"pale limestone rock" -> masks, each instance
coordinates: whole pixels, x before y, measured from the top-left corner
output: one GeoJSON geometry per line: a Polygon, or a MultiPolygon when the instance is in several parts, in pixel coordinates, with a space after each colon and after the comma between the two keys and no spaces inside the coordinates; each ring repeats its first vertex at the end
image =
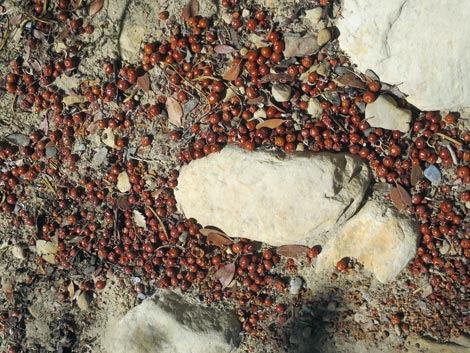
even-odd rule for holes
{"type": "Polygon", "coordinates": [[[316,153],[296,153],[289,155],[258,151],[249,152],[234,146],[228,146],[220,152],[192,162],[181,169],[175,194],[179,210],[189,217],[193,217],[204,226],[209,225],[217,226],[233,237],[245,237],[273,245],[292,244],[315,244],[324,243],[325,233],[334,229],[351,217],[357,210],[369,185],[370,177],[369,169],[361,159],[348,154],[316,153]]]}
{"type": "Polygon", "coordinates": [[[284,36],[285,48],[283,53],[286,58],[293,57],[299,57],[311,55],[317,52],[320,47],[317,42],[317,36],[309,34],[302,36],[298,34],[294,33],[285,33],[284,36]]]}
{"type": "Polygon", "coordinates": [[[398,130],[405,133],[409,131],[412,115],[410,110],[397,107],[397,103],[393,97],[386,95],[381,95],[374,101],[366,106],[365,114],[367,122],[373,127],[378,127],[390,130],[398,130]]]}
{"type": "Polygon", "coordinates": [[[236,315],[230,312],[225,312],[190,303],[175,293],[164,293],[160,292],[153,298],[147,299],[143,303],[129,311],[121,320],[110,325],[101,343],[103,351],[107,353],[178,353],[182,352],[201,353],[228,353],[234,351],[240,341],[240,324],[236,315]]]}
{"type": "Polygon", "coordinates": [[[291,88],[289,85],[285,84],[274,84],[272,87],[272,94],[274,99],[278,102],[286,102],[290,99],[291,95],[291,88]]]}
{"type": "Polygon", "coordinates": [[[318,258],[317,272],[334,271],[336,263],[344,257],[354,258],[363,265],[365,270],[370,271],[380,282],[385,283],[395,279],[414,256],[417,248],[418,236],[416,223],[403,214],[376,201],[368,201],[344,226],[340,228],[323,249],[318,258]]]}
{"type": "Polygon", "coordinates": [[[379,2],[375,0],[344,0],[342,14],[338,22],[340,47],[347,52],[361,71],[373,69],[385,83],[398,84],[401,91],[409,95],[406,100],[423,110],[457,110],[470,107],[470,57],[468,53],[468,29],[468,19],[470,15],[470,3],[457,0],[442,1],[438,0],[390,0],[379,2]]]}
{"type": "Polygon", "coordinates": [[[320,105],[320,103],[318,100],[318,99],[311,97],[308,102],[307,112],[313,117],[318,117],[322,115],[323,110],[320,105]]]}

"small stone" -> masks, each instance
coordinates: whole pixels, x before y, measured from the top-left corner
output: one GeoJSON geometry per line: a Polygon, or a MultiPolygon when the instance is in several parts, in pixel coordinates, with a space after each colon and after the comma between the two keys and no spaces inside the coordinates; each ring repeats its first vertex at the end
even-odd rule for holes
{"type": "Polygon", "coordinates": [[[367,105],[365,113],[366,119],[370,125],[370,126],[383,128],[389,130],[398,130],[405,133],[409,131],[412,115],[410,110],[397,107],[397,103],[393,97],[386,95],[380,95],[375,101],[367,105]]]}
{"type": "Polygon", "coordinates": [[[286,58],[293,57],[300,57],[305,56],[312,55],[318,51],[319,47],[317,41],[317,37],[313,35],[307,35],[301,36],[295,33],[285,33],[284,36],[285,48],[283,53],[286,58]]]}
{"type": "Polygon", "coordinates": [[[299,294],[303,284],[303,280],[301,277],[297,276],[290,280],[290,287],[289,292],[291,295],[295,295],[299,294]]]}
{"type": "Polygon", "coordinates": [[[77,299],[77,304],[79,308],[83,311],[88,311],[90,308],[90,304],[92,300],[92,294],[89,292],[85,291],[80,294],[77,299]]]}
{"type": "Polygon", "coordinates": [[[289,85],[285,84],[274,84],[272,87],[272,94],[274,99],[278,102],[288,102],[291,96],[291,88],[289,85]]]}
{"type": "Polygon", "coordinates": [[[13,245],[11,249],[12,255],[17,259],[21,260],[25,260],[26,258],[24,250],[21,246],[17,245],[13,245]]]}
{"type": "Polygon", "coordinates": [[[323,109],[322,109],[318,100],[319,99],[314,98],[310,98],[308,103],[307,112],[313,117],[318,117],[322,115],[323,109]]]}
{"type": "Polygon", "coordinates": [[[323,28],[325,29],[321,29],[318,33],[317,39],[317,43],[320,47],[324,45],[330,41],[332,37],[332,34],[330,29],[328,28],[323,28]]]}
{"type": "Polygon", "coordinates": [[[442,177],[441,173],[437,167],[433,164],[432,164],[424,170],[423,174],[425,178],[429,180],[433,185],[438,185],[440,182],[442,177]]]}

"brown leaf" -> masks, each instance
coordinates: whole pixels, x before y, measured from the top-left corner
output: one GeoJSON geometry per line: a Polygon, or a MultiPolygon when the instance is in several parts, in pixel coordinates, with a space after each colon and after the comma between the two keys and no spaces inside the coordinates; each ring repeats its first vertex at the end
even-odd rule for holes
{"type": "Polygon", "coordinates": [[[178,127],[181,126],[181,119],[183,116],[183,110],[181,106],[177,101],[177,100],[172,97],[168,97],[166,103],[166,107],[168,115],[169,121],[169,122],[178,127]]]}
{"type": "Polygon", "coordinates": [[[261,83],[274,82],[285,83],[293,81],[293,77],[287,74],[283,73],[268,73],[259,79],[260,84],[261,83]]]}
{"type": "Polygon", "coordinates": [[[236,51],[236,49],[231,46],[227,45],[218,45],[214,47],[214,51],[219,54],[228,54],[236,51]]]}
{"type": "Polygon", "coordinates": [[[403,202],[409,207],[412,205],[412,201],[411,197],[407,191],[400,185],[397,185],[397,188],[400,196],[403,202]]]}
{"type": "Polygon", "coordinates": [[[390,194],[391,200],[394,206],[400,211],[405,209],[409,206],[411,206],[411,198],[404,188],[402,186],[398,185],[396,186],[398,187],[392,187],[390,191],[390,194]]]}
{"type": "Polygon", "coordinates": [[[207,237],[207,242],[213,245],[219,246],[224,245],[229,245],[233,243],[233,240],[225,234],[224,233],[214,232],[210,232],[207,237]]]}
{"type": "Polygon", "coordinates": [[[301,245],[285,245],[281,246],[276,249],[276,253],[279,255],[287,257],[291,257],[295,258],[296,257],[305,256],[307,253],[309,249],[308,247],[301,245]]]}
{"type": "Polygon", "coordinates": [[[148,72],[143,75],[138,77],[137,79],[137,83],[142,90],[147,93],[150,89],[150,80],[148,72]]]}
{"type": "Polygon", "coordinates": [[[222,289],[226,288],[232,281],[234,277],[235,273],[235,264],[233,263],[228,263],[230,264],[221,265],[215,274],[215,278],[219,280],[219,281],[222,285],[222,289]]]}
{"type": "Polygon", "coordinates": [[[239,63],[232,63],[232,66],[224,73],[223,78],[224,80],[231,81],[235,80],[239,75],[240,74],[241,66],[241,62],[237,62],[239,63]]]}
{"type": "Polygon", "coordinates": [[[261,103],[263,103],[265,100],[265,98],[261,95],[258,96],[254,98],[250,99],[247,100],[247,104],[251,105],[255,105],[261,103]]]}
{"type": "Polygon", "coordinates": [[[3,284],[2,285],[2,290],[5,296],[5,297],[10,304],[13,304],[14,302],[14,298],[13,287],[11,283],[7,282],[3,284]]]}
{"type": "Polygon", "coordinates": [[[266,127],[270,129],[274,129],[282,125],[286,120],[282,119],[269,119],[259,123],[256,125],[256,129],[260,129],[261,128],[266,127]]]}
{"type": "Polygon", "coordinates": [[[412,166],[410,180],[412,186],[415,186],[423,177],[423,173],[422,168],[418,165],[420,164],[413,164],[412,166]]]}
{"type": "Polygon", "coordinates": [[[69,300],[72,302],[75,295],[75,286],[73,281],[71,281],[68,287],[67,287],[69,295],[69,300]]]}
{"type": "Polygon", "coordinates": [[[104,4],[104,0],[92,0],[92,2],[90,4],[89,11],[89,15],[92,16],[93,16],[97,13],[102,9],[104,4]]]}
{"type": "Polygon", "coordinates": [[[365,89],[366,87],[365,83],[360,80],[355,74],[351,73],[349,73],[337,78],[336,81],[341,84],[345,86],[361,89],[365,89]]]}
{"type": "Polygon", "coordinates": [[[184,21],[188,21],[190,17],[194,17],[198,15],[199,11],[199,4],[198,0],[190,0],[185,6],[182,11],[181,17],[184,21]]]}

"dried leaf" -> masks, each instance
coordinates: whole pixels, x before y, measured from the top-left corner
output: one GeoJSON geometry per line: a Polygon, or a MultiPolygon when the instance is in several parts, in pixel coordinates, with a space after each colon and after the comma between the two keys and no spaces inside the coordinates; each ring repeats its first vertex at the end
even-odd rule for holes
{"type": "Polygon", "coordinates": [[[48,119],[49,118],[45,117],[40,124],[39,127],[44,133],[46,135],[48,135],[49,130],[49,126],[48,119]]]}
{"type": "Polygon", "coordinates": [[[266,83],[270,82],[277,83],[285,83],[293,81],[293,77],[287,74],[283,73],[268,73],[259,79],[260,84],[261,83],[266,83]]]}
{"type": "Polygon", "coordinates": [[[126,171],[122,171],[118,176],[117,181],[117,187],[119,191],[124,193],[129,191],[132,187],[131,183],[130,185],[129,177],[126,171]]]}
{"type": "Polygon", "coordinates": [[[197,16],[199,12],[199,4],[198,0],[190,0],[185,6],[182,11],[181,17],[184,21],[188,21],[189,18],[197,16]]]}
{"type": "Polygon", "coordinates": [[[412,201],[411,197],[407,191],[400,185],[397,185],[397,188],[400,196],[403,202],[409,207],[412,205],[412,201]]]}
{"type": "Polygon", "coordinates": [[[141,212],[137,210],[133,210],[133,219],[135,223],[136,226],[142,228],[147,229],[146,221],[145,217],[141,212]]]}
{"type": "Polygon", "coordinates": [[[235,80],[239,75],[240,74],[241,66],[241,62],[234,62],[236,63],[232,63],[231,67],[224,73],[223,78],[224,80],[231,81],[235,80]]]}
{"type": "Polygon", "coordinates": [[[307,253],[309,249],[308,247],[301,245],[285,245],[281,246],[276,249],[276,253],[279,255],[287,257],[291,257],[295,258],[296,257],[305,256],[307,253]]]}
{"type": "Polygon", "coordinates": [[[216,232],[212,232],[208,234],[207,238],[207,242],[213,245],[219,246],[224,245],[229,245],[233,243],[233,240],[225,234],[216,232]]]}
{"type": "Polygon", "coordinates": [[[68,96],[63,98],[62,101],[64,103],[68,106],[75,104],[83,103],[85,100],[83,96],[77,96],[73,95],[75,96],[68,96]]]}
{"type": "Polygon", "coordinates": [[[92,300],[92,296],[90,292],[84,291],[78,296],[77,303],[78,307],[83,311],[88,311],[90,308],[90,304],[92,300]]]}
{"type": "Polygon", "coordinates": [[[41,239],[36,241],[36,250],[39,256],[44,256],[42,255],[50,254],[54,255],[57,253],[58,249],[57,245],[50,241],[42,240],[41,239]]]}
{"type": "Polygon", "coordinates": [[[104,4],[104,0],[92,0],[91,4],[90,2],[89,15],[92,16],[93,16],[101,10],[104,4]]]}
{"type": "Polygon", "coordinates": [[[221,265],[214,275],[216,279],[220,280],[219,281],[222,285],[222,289],[226,288],[232,281],[234,277],[235,273],[235,266],[234,262],[229,264],[221,265]]]}
{"type": "Polygon", "coordinates": [[[75,286],[73,281],[71,281],[68,287],[67,287],[69,295],[70,302],[71,301],[72,301],[75,295],[75,286]]]}
{"type": "Polygon", "coordinates": [[[131,207],[127,196],[123,196],[123,197],[118,198],[117,203],[118,208],[123,211],[129,210],[131,207]]]}
{"type": "Polygon", "coordinates": [[[236,51],[236,49],[231,46],[227,45],[218,45],[214,47],[214,51],[219,54],[228,54],[236,51]]]}
{"type": "Polygon", "coordinates": [[[16,145],[22,147],[28,146],[30,141],[28,135],[17,133],[13,133],[15,134],[11,134],[5,137],[5,139],[11,143],[16,145]]]}
{"type": "Polygon", "coordinates": [[[265,101],[265,97],[264,97],[261,95],[258,96],[254,98],[250,99],[247,100],[247,104],[252,105],[256,105],[265,101]]]}
{"type": "Polygon", "coordinates": [[[5,297],[10,304],[13,304],[14,302],[14,298],[13,287],[11,283],[5,283],[3,284],[2,285],[2,290],[5,296],[5,297]]]}
{"type": "Polygon", "coordinates": [[[410,180],[412,186],[415,186],[423,177],[423,173],[422,168],[418,165],[420,164],[413,164],[412,166],[410,180]]]}
{"type": "Polygon", "coordinates": [[[365,83],[360,80],[355,74],[351,73],[347,73],[342,76],[338,77],[335,81],[340,84],[346,86],[361,89],[365,89],[366,87],[365,83]]]}
{"type": "Polygon", "coordinates": [[[183,116],[183,110],[180,104],[177,100],[172,97],[168,97],[166,103],[167,114],[168,113],[169,122],[178,127],[180,127],[182,122],[181,121],[181,120],[183,116]]]}
{"type": "Polygon", "coordinates": [[[269,119],[259,123],[256,125],[256,129],[259,129],[265,127],[270,129],[274,129],[282,125],[286,120],[282,119],[269,119]]]}
{"type": "Polygon", "coordinates": [[[397,187],[392,187],[390,191],[390,194],[391,200],[394,206],[400,211],[405,209],[410,206],[411,206],[411,198],[407,191],[401,186],[397,184],[397,187]]]}
{"type": "Polygon", "coordinates": [[[137,79],[137,83],[142,90],[147,93],[150,89],[150,80],[148,72],[143,75],[138,77],[137,79]]]}

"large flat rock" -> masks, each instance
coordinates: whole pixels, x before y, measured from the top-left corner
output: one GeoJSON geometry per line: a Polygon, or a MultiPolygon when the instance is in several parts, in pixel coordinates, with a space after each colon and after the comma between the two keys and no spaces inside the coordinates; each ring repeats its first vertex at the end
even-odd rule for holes
{"type": "Polygon", "coordinates": [[[273,245],[292,244],[315,244],[324,243],[325,234],[342,224],[356,212],[362,201],[370,181],[369,169],[361,159],[348,154],[316,153],[298,153],[290,155],[284,155],[268,152],[249,152],[229,145],[220,152],[192,162],[182,168],[175,193],[179,209],[188,217],[193,217],[204,226],[209,225],[217,226],[233,237],[246,237],[273,245]]]}
{"type": "Polygon", "coordinates": [[[470,107],[470,55],[468,55],[468,35],[470,11],[470,3],[457,0],[442,1],[438,0],[389,0],[385,1],[367,0],[344,0],[341,18],[337,24],[341,33],[339,39],[341,48],[348,53],[361,71],[372,68],[384,82],[399,84],[400,90],[409,95],[408,101],[423,110],[456,110],[470,107]]]}
{"type": "Polygon", "coordinates": [[[105,353],[178,353],[184,352],[199,353],[228,353],[234,351],[240,341],[240,332],[241,326],[235,314],[189,303],[181,297],[173,293],[164,293],[158,292],[157,296],[146,300],[141,304],[128,312],[122,319],[110,325],[105,336],[102,341],[102,348],[105,353]]]}
{"type": "Polygon", "coordinates": [[[334,234],[324,248],[318,258],[317,271],[322,272],[331,272],[335,270],[335,264],[344,257],[355,258],[363,265],[364,269],[372,273],[380,282],[385,283],[394,280],[414,257],[417,247],[418,239],[417,224],[404,214],[377,201],[370,200],[362,207],[359,212],[334,234]]]}

